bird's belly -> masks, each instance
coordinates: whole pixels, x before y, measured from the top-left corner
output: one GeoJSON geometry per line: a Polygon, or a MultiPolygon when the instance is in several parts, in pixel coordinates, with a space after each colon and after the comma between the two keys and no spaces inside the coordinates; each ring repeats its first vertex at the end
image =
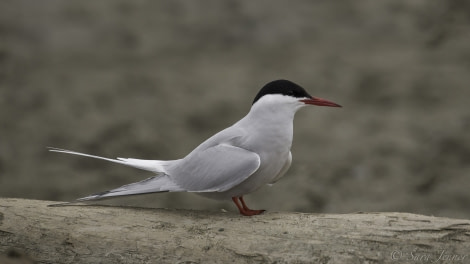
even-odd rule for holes
{"type": "Polygon", "coordinates": [[[281,170],[287,161],[289,157],[289,150],[286,152],[273,152],[260,155],[261,160],[261,164],[259,169],[255,173],[239,184],[228,190],[223,192],[199,193],[199,194],[209,198],[218,199],[229,199],[233,197],[239,197],[248,194],[257,190],[263,186],[274,181],[274,180],[281,170]]]}

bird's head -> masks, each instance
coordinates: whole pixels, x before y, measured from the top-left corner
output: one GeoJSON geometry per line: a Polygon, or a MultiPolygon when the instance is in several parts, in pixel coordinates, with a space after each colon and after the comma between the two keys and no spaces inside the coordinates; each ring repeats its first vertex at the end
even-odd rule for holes
{"type": "Polygon", "coordinates": [[[276,80],[266,84],[258,93],[254,99],[253,106],[257,104],[266,104],[291,105],[295,107],[296,109],[306,105],[326,106],[333,107],[341,107],[340,105],[324,99],[312,96],[305,91],[302,87],[290,81],[286,80],[276,80]]]}

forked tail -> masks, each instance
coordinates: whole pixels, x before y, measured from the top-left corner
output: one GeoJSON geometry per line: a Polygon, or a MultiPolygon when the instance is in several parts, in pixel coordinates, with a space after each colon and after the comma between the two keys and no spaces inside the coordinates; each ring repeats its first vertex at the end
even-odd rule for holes
{"type": "MultiPolygon", "coordinates": [[[[63,149],[48,147],[49,151],[76,155],[99,159],[108,161],[156,173],[158,175],[139,182],[128,184],[115,189],[110,190],[98,193],[77,199],[77,202],[106,199],[121,196],[134,195],[161,192],[172,192],[187,191],[176,184],[167,173],[166,167],[173,162],[177,162],[177,160],[170,161],[152,160],[146,160],[127,158],[121,158],[113,159],[87,154],[63,149]]],[[[67,205],[63,203],[61,204],[50,205],[52,206],[67,205]]]]}
{"type": "Polygon", "coordinates": [[[83,156],[98,159],[105,160],[111,162],[120,164],[140,169],[157,173],[165,173],[167,172],[165,167],[171,164],[174,160],[167,161],[157,160],[148,160],[128,158],[120,158],[114,159],[93,155],[83,153],[69,150],[51,147],[48,147],[49,151],[69,154],[83,156]]]}

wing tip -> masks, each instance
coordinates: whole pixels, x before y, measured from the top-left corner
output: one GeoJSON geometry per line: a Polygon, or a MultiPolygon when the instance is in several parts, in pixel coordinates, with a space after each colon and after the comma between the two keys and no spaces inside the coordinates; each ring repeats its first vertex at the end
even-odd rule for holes
{"type": "Polygon", "coordinates": [[[111,191],[105,191],[97,193],[84,197],[80,198],[79,197],[76,201],[80,202],[94,200],[98,200],[106,197],[102,197],[109,193],[111,193],[111,191]]]}
{"type": "Polygon", "coordinates": [[[47,205],[47,207],[59,207],[70,206],[75,204],[79,202],[80,201],[73,201],[69,202],[65,202],[52,204],[47,205]]]}

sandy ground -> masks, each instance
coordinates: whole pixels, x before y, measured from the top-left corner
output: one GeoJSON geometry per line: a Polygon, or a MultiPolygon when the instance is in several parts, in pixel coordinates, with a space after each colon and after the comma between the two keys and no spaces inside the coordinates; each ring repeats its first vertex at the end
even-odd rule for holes
{"type": "MultiPolygon", "coordinates": [[[[295,1],[209,1],[204,4],[188,1],[44,1],[9,0],[0,2],[0,196],[55,200],[70,200],[152,176],[148,173],[99,161],[46,152],[47,145],[101,155],[155,159],[180,159],[206,138],[235,122],[246,114],[257,91],[268,81],[283,78],[299,83],[313,95],[329,99],[343,105],[343,109],[319,108],[303,109],[296,115],[292,166],[287,175],[273,187],[267,187],[245,198],[251,207],[279,211],[342,213],[361,211],[395,211],[464,218],[470,218],[470,110],[470,2],[458,0],[438,1],[295,1]]],[[[121,199],[113,203],[138,206],[222,210],[236,210],[230,202],[213,201],[188,193],[152,195],[121,199]]]]}

